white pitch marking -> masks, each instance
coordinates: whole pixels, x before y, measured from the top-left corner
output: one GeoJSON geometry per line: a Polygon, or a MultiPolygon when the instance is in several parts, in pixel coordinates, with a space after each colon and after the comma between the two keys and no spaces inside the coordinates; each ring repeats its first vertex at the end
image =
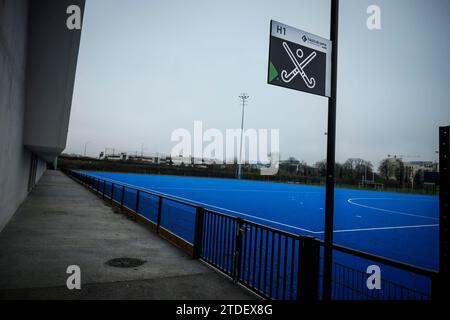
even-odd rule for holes
{"type": "Polygon", "coordinates": [[[226,189],[204,188],[192,188],[162,187],[158,187],[158,189],[180,190],[193,191],[201,191],[228,192],[256,192],[275,193],[279,193],[310,194],[325,194],[322,192],[307,192],[299,191],[277,190],[270,190],[248,189],[226,189]]]}
{"type": "MultiPolygon", "coordinates": [[[[385,200],[390,199],[397,200],[399,199],[387,198],[349,198],[351,199],[347,199],[348,203],[358,206],[370,209],[390,213],[408,216],[410,216],[427,219],[438,221],[439,221],[439,219],[432,217],[425,216],[421,215],[411,214],[399,211],[390,210],[381,208],[364,205],[353,202],[353,201],[358,200],[385,200]]],[[[410,200],[412,199],[407,199],[410,200]]]]}
{"type": "MultiPolygon", "coordinates": [[[[332,232],[337,233],[352,232],[371,231],[388,230],[399,229],[418,228],[437,227],[440,225],[438,224],[430,224],[428,225],[411,225],[403,226],[383,227],[369,228],[349,229],[335,230],[332,232]]],[[[315,232],[318,233],[324,233],[324,231],[320,231],[322,232],[315,232]]]]}

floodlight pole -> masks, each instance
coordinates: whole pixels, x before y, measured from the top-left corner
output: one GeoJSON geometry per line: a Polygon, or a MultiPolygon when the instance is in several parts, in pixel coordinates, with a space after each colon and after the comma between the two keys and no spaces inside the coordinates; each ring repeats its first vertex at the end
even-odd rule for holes
{"type": "Polygon", "coordinates": [[[240,147],[240,151],[238,167],[238,179],[241,179],[242,175],[242,152],[243,138],[244,120],[245,106],[246,100],[250,97],[245,92],[238,97],[242,100],[242,113],[241,128],[240,147]]]}
{"type": "Polygon", "coordinates": [[[86,142],[84,146],[84,156],[86,156],[87,146],[89,143],[90,142],[86,142]]]}
{"type": "Polygon", "coordinates": [[[339,7],[339,0],[331,0],[330,39],[332,43],[331,83],[331,96],[329,97],[328,112],[327,147],[326,191],[325,208],[325,221],[324,244],[324,258],[323,281],[322,299],[326,301],[331,300],[332,279],[333,239],[334,209],[335,166],[335,151],[336,129],[337,73],[338,51],[338,29],[339,7]]]}

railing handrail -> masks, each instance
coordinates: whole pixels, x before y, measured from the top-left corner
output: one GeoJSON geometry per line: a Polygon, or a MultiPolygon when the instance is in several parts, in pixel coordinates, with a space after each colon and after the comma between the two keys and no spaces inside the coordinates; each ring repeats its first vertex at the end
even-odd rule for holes
{"type": "MultiPolygon", "coordinates": [[[[140,192],[159,197],[175,202],[196,208],[196,207],[201,206],[192,202],[197,202],[195,201],[189,202],[167,194],[153,190],[136,186],[115,180],[109,179],[110,178],[98,177],[89,175],[82,172],[74,171],[76,172],[83,175],[92,177],[99,180],[107,181],[119,186],[124,186],[130,189],[138,191],[139,190],[140,192]]],[[[206,209],[210,212],[212,210],[206,209]]]]}
{"type": "MultiPolygon", "coordinates": [[[[372,260],[379,263],[384,264],[388,266],[398,268],[403,270],[421,275],[430,277],[434,277],[438,275],[437,271],[421,267],[416,266],[396,260],[379,256],[374,254],[369,253],[337,244],[333,244],[332,247],[334,250],[353,255],[363,259],[372,260]]],[[[323,247],[325,245],[323,240],[317,239],[323,247]]]]}
{"type": "MultiPolygon", "coordinates": [[[[242,219],[244,224],[251,225],[266,230],[271,231],[274,233],[282,234],[282,235],[298,239],[299,238],[300,238],[311,237],[309,236],[301,235],[292,233],[284,230],[278,229],[277,228],[265,225],[252,221],[244,219],[242,219]]],[[[217,213],[218,212],[214,212],[214,213],[218,214],[217,213]]],[[[209,211],[207,208],[206,211],[209,211]]],[[[221,214],[222,213],[218,213],[219,214],[221,214]]],[[[237,218],[235,217],[234,217],[235,219],[237,218]]]]}
{"type": "MultiPolygon", "coordinates": [[[[225,217],[233,219],[237,219],[237,217],[214,210],[204,206],[205,205],[194,200],[190,200],[193,202],[189,202],[167,194],[150,189],[139,187],[108,178],[91,176],[82,172],[77,172],[86,176],[94,177],[93,178],[113,183],[118,186],[124,186],[131,189],[155,196],[192,207],[194,208],[201,207],[207,212],[209,212],[225,217]]],[[[308,236],[296,234],[283,230],[270,226],[265,225],[252,221],[242,218],[246,224],[251,224],[262,229],[269,230],[276,233],[295,238],[310,237],[308,236]]]]}
{"type": "MultiPolygon", "coordinates": [[[[115,180],[107,178],[101,177],[92,176],[79,171],[74,171],[87,176],[89,176],[100,180],[107,181],[119,186],[125,186],[133,190],[138,190],[144,193],[155,196],[164,198],[164,199],[186,205],[194,208],[201,207],[205,210],[222,216],[231,218],[235,218],[237,217],[232,215],[223,213],[211,208],[203,203],[193,200],[187,201],[175,196],[160,192],[150,189],[140,187],[115,180]]],[[[291,232],[283,230],[273,227],[265,225],[252,221],[241,218],[247,223],[251,223],[257,226],[261,227],[265,229],[271,229],[275,232],[284,234],[288,236],[297,237],[303,237],[304,235],[295,234],[291,232]]],[[[236,212],[237,216],[240,213],[236,212]]]]}
{"type": "MultiPolygon", "coordinates": [[[[388,258],[383,257],[341,245],[336,244],[332,244],[332,248],[337,251],[353,255],[360,258],[371,260],[392,267],[402,269],[406,271],[433,278],[437,277],[439,273],[437,271],[413,265],[388,258]]],[[[205,205],[194,200],[191,202],[179,199],[176,197],[157,191],[132,185],[107,178],[101,177],[97,177],[78,171],[68,170],[86,176],[91,177],[96,179],[110,182],[120,186],[125,187],[164,199],[185,205],[195,208],[203,208],[206,212],[210,212],[221,216],[233,219],[239,219],[237,217],[222,213],[204,206],[205,205]]],[[[308,236],[295,234],[269,226],[265,225],[241,218],[245,224],[251,224],[257,227],[290,237],[297,238],[310,237],[308,236]]],[[[315,240],[319,242],[323,246],[325,245],[324,241],[316,238],[315,240]]]]}

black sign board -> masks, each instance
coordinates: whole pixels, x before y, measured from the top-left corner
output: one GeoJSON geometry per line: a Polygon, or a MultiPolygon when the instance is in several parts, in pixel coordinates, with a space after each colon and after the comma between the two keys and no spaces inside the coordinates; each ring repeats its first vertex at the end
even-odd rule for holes
{"type": "Polygon", "coordinates": [[[294,28],[272,20],[271,27],[269,54],[268,83],[275,85],[319,95],[330,97],[331,87],[331,41],[294,28]]]}

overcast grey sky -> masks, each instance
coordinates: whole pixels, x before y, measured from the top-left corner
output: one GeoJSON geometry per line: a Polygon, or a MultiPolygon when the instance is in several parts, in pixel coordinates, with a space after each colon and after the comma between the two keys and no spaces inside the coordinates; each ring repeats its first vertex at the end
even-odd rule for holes
{"type": "MultiPolygon", "coordinates": [[[[171,132],[179,127],[193,130],[194,120],[202,120],[206,128],[239,128],[241,111],[237,96],[244,90],[251,96],[246,112],[246,128],[280,129],[280,150],[282,158],[294,156],[311,164],[326,157],[327,98],[267,85],[267,72],[270,20],[273,19],[329,39],[330,0],[227,0],[165,0],[87,0],[66,153],[83,153],[86,141],[88,154],[95,156],[106,147],[130,152],[144,148],[144,152],[169,152],[175,143],[170,141],[171,132]]],[[[450,0],[341,0],[338,85],[337,128],[337,162],[356,156],[377,163],[388,154],[421,156],[415,160],[437,160],[438,125],[450,125],[450,0]],[[382,30],[370,31],[366,28],[367,7],[372,4],[380,5],[382,30]]]]}

